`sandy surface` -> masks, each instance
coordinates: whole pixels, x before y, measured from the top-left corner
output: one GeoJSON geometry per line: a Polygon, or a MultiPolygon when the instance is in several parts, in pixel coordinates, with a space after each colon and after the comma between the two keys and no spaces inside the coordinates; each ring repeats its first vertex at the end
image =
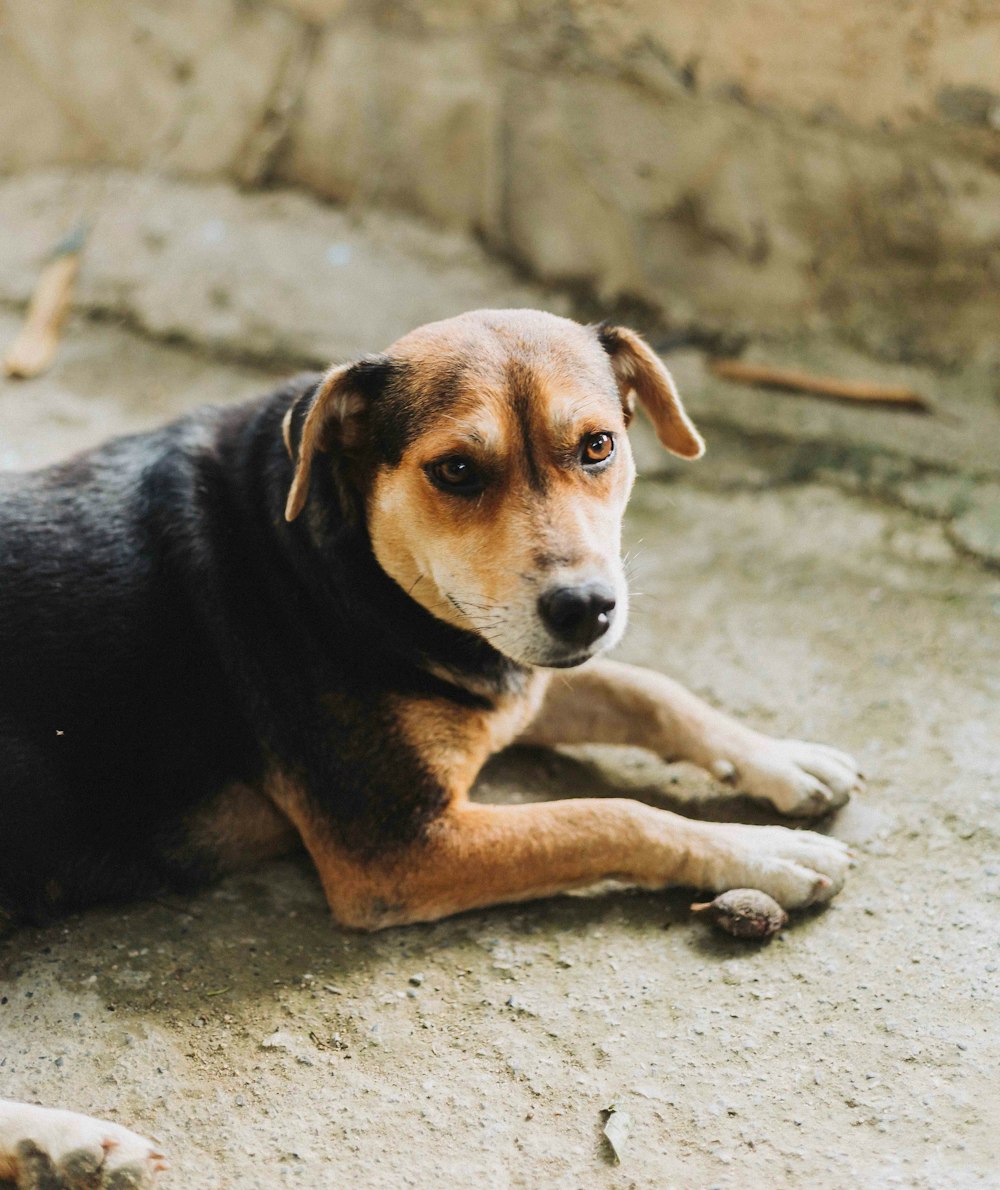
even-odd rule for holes
{"type": "MultiPolygon", "coordinates": [[[[724,938],[687,913],[691,895],[607,890],[362,937],[335,928],[306,862],[277,862],[195,896],[90,913],[0,942],[0,1094],[102,1114],[159,1138],[174,1161],[164,1187],[386,1186],[597,1187],[957,1187],[1000,1185],[997,1109],[1000,868],[1000,579],[954,554],[939,524],[816,484],[762,487],[759,465],[741,486],[738,468],[715,486],[708,461],[700,477],[640,485],[629,520],[640,595],[623,656],[666,670],[732,711],[771,731],[821,739],[855,751],[870,777],[868,792],[828,825],[860,854],[848,887],[827,912],[803,917],[765,948],[724,938]],[[614,1102],[633,1119],[621,1166],[615,1165],[602,1135],[602,1110],[614,1102]]],[[[25,467],[204,399],[232,399],[268,385],[265,373],[220,365],[94,324],[76,327],[55,371],[37,383],[0,386],[0,462],[25,467]]],[[[493,763],[480,784],[486,798],[624,789],[654,798],[718,792],[697,771],[632,752],[585,750],[574,754],[514,753],[493,763]]]]}

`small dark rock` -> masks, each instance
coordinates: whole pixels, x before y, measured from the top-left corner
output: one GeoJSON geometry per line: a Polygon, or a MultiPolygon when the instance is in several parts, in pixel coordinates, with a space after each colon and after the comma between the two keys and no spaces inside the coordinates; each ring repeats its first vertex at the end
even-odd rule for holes
{"type": "Polygon", "coordinates": [[[721,894],[710,902],[691,905],[692,912],[707,912],[715,926],[736,937],[756,939],[768,938],[777,933],[788,921],[787,914],[776,901],[762,891],[751,889],[734,889],[721,894]]]}

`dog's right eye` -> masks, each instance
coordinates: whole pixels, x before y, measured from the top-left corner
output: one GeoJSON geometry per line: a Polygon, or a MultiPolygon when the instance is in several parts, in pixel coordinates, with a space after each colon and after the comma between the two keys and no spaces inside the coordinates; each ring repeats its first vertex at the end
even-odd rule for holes
{"type": "Polygon", "coordinates": [[[483,480],[475,465],[469,460],[461,456],[451,456],[431,464],[427,469],[428,474],[434,484],[443,490],[460,494],[476,494],[483,488],[483,480]]]}

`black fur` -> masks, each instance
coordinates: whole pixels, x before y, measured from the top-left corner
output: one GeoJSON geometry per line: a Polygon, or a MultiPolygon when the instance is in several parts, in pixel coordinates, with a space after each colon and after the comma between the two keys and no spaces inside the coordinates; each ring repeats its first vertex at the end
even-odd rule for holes
{"type": "MultiPolygon", "coordinates": [[[[333,450],[314,467],[309,504],[295,523],[285,523],[283,510],[293,470],[280,427],[291,404],[307,405],[320,378],[307,375],[261,401],[228,408],[200,410],[152,433],[121,439],[44,471],[0,476],[0,915],[39,919],[58,909],[197,883],[213,875],[213,856],[191,850],[184,821],[232,781],[255,783],[274,767],[297,779],[343,845],[363,855],[413,842],[442,806],[443,792],[394,725],[388,693],[444,697],[471,705],[520,686],[525,673],[482,640],[436,621],[379,568],[362,520],[344,505],[363,480],[356,466],[333,450]],[[479,695],[430,675],[426,664],[474,677],[479,695]]],[[[407,428],[387,399],[370,450],[397,459],[407,428]]],[[[390,391],[395,380],[383,360],[361,369],[370,398],[390,391]]],[[[297,408],[292,436],[302,429],[297,408]]]]}

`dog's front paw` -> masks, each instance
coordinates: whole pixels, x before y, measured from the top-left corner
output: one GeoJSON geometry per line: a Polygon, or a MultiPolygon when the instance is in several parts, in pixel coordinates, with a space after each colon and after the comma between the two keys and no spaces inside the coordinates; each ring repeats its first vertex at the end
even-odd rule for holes
{"type": "Polygon", "coordinates": [[[744,755],[715,761],[711,767],[714,775],[751,797],[769,802],[783,814],[798,817],[819,817],[846,803],[852,794],[862,789],[863,779],[853,758],[841,751],[827,746],[800,741],[760,737],[759,742],[744,755]]]}
{"type": "Polygon", "coordinates": [[[144,1190],[153,1186],[158,1173],[167,1168],[163,1156],[148,1140],[118,1125],[66,1111],[16,1104],[0,1104],[0,1133],[13,1158],[15,1182],[19,1190],[76,1190],[85,1186],[97,1190],[144,1190]]]}
{"type": "Polygon", "coordinates": [[[706,888],[719,892],[734,888],[753,888],[767,893],[786,909],[794,909],[828,901],[842,889],[851,861],[849,849],[839,840],[807,830],[798,830],[777,826],[752,826],[740,824],[712,824],[712,845],[705,858],[703,876],[706,888]]]}

